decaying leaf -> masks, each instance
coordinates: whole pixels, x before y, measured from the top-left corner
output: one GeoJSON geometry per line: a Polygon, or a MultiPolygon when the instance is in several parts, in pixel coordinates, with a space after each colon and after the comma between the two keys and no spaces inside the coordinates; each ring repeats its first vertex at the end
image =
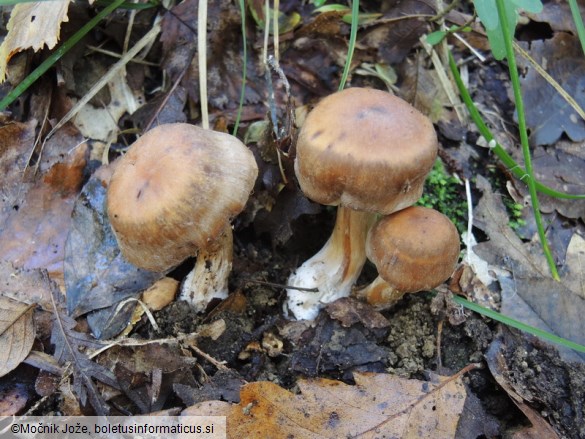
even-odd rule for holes
{"type": "Polygon", "coordinates": [[[372,307],[362,302],[350,297],[342,298],[326,305],[325,310],[329,315],[333,319],[339,320],[342,326],[350,328],[353,324],[360,323],[369,329],[378,328],[385,328],[390,325],[389,321],[379,312],[372,307]]]}
{"type": "Polygon", "coordinates": [[[70,222],[70,212],[84,176],[88,148],[77,131],[68,127],[58,130],[53,137],[47,142],[36,166],[29,166],[29,159],[32,155],[35,136],[36,120],[26,124],[8,123],[0,128],[0,187],[2,187],[2,203],[0,211],[0,251],[1,259],[10,261],[15,268],[32,269],[36,268],[47,269],[53,278],[58,280],[62,279],[64,245],[70,222]]]}
{"type": "Polygon", "coordinates": [[[7,27],[8,33],[0,48],[0,82],[4,81],[6,73],[6,64],[15,53],[31,48],[35,51],[42,49],[45,45],[51,50],[57,43],[59,38],[61,23],[68,21],[67,14],[70,0],[64,0],[55,2],[47,2],[43,1],[17,4],[13,9],[7,27]]]}
{"type": "Polygon", "coordinates": [[[451,107],[449,101],[436,71],[427,69],[421,56],[414,61],[406,60],[403,64],[401,72],[404,79],[401,87],[402,97],[430,118],[434,122],[442,121],[446,122],[447,112],[447,107],[451,107]]]}
{"type": "Polygon", "coordinates": [[[298,343],[299,347],[293,352],[291,360],[291,369],[306,376],[317,376],[321,373],[337,371],[349,371],[359,367],[360,370],[379,371],[379,365],[390,356],[390,349],[384,346],[379,345],[377,339],[382,339],[387,332],[387,328],[365,328],[359,323],[346,328],[339,322],[330,318],[327,314],[321,313],[313,325],[303,332],[298,343]]]}
{"type": "MultiPolygon", "coordinates": [[[[547,145],[556,142],[564,132],[572,141],[581,141],[585,139],[585,122],[554,88],[530,65],[524,60],[524,68],[528,71],[522,79],[522,88],[527,124],[531,130],[530,140],[533,145],[547,145]]],[[[532,41],[529,53],[540,66],[545,66],[547,71],[581,107],[585,107],[585,61],[577,37],[566,33],[559,32],[554,35],[552,39],[532,41]]]]}
{"type": "Polygon", "coordinates": [[[398,2],[389,2],[391,5],[379,22],[383,23],[366,30],[360,40],[362,45],[376,49],[380,59],[389,64],[396,64],[401,62],[418,42],[420,37],[429,31],[427,22],[418,19],[422,15],[436,15],[436,3],[426,0],[407,0],[398,2]]]}
{"type": "Polygon", "coordinates": [[[110,102],[104,103],[101,106],[97,107],[89,103],[83,106],[74,118],[74,124],[80,131],[84,137],[110,143],[115,141],[119,132],[118,123],[121,117],[126,113],[132,114],[138,108],[138,103],[135,97],[127,83],[125,69],[120,69],[107,85],[111,99],[110,102]]]}
{"type": "Polygon", "coordinates": [[[87,334],[76,331],[77,322],[66,314],[62,297],[56,285],[52,283],[52,293],[54,308],[54,323],[50,341],[54,346],[54,357],[61,364],[70,363],[73,380],[73,389],[83,407],[89,402],[98,415],[105,415],[109,413],[109,408],[97,388],[94,379],[119,390],[119,385],[115,377],[110,370],[90,360],[85,352],[88,348],[95,349],[102,347],[100,343],[87,334]]]}
{"type": "Polygon", "coordinates": [[[155,411],[161,410],[169,398],[173,396],[173,385],[181,385],[195,388],[199,384],[195,377],[197,370],[197,359],[186,355],[184,350],[176,343],[150,343],[133,346],[115,346],[99,355],[99,364],[113,371],[123,396],[119,395],[116,398],[116,405],[133,411],[132,404],[139,408],[140,413],[146,414],[155,411]]]}
{"type": "MultiPolygon", "coordinates": [[[[98,338],[109,338],[119,333],[126,327],[136,303],[128,303],[118,310],[117,304],[127,298],[136,298],[155,281],[164,275],[160,273],[154,273],[139,269],[128,262],[122,257],[107,217],[105,205],[106,195],[105,184],[101,176],[94,175],[84,187],[73,209],[71,227],[65,248],[65,283],[67,290],[67,307],[70,314],[75,317],[94,311],[87,319],[93,334],[98,338]]],[[[106,174],[106,168],[101,171],[106,174]]]]}
{"type": "Polygon", "coordinates": [[[26,357],[29,353],[35,338],[35,330],[33,320],[34,305],[27,305],[26,303],[18,302],[0,295],[0,351],[2,354],[0,357],[0,377],[5,375],[17,367],[26,357]]]}
{"type": "MultiPolygon", "coordinates": [[[[562,274],[561,283],[552,279],[538,242],[523,243],[508,225],[508,216],[501,198],[492,192],[488,182],[483,177],[477,176],[477,187],[484,192],[474,212],[474,225],[484,231],[490,240],[477,245],[472,249],[490,264],[508,269],[508,276],[503,274],[498,275],[503,291],[502,311],[514,318],[520,307],[506,305],[506,298],[520,299],[526,303],[529,309],[545,322],[552,331],[558,335],[581,344],[585,344],[585,322],[582,317],[585,313],[585,298],[580,291],[572,291],[570,285],[580,285],[579,281],[575,282],[562,280],[575,276],[581,280],[582,273],[569,272],[562,274]]],[[[540,326],[537,321],[527,322],[540,326]]],[[[521,321],[527,317],[522,315],[521,321]]]]}
{"type": "Polygon", "coordinates": [[[555,350],[528,339],[521,333],[504,328],[499,337],[492,342],[485,356],[490,371],[498,383],[506,392],[519,409],[526,415],[538,433],[535,437],[555,438],[560,437],[582,437],[585,433],[585,426],[582,421],[585,410],[585,398],[583,392],[583,377],[585,373],[585,364],[569,363],[562,361],[555,350]],[[551,424],[557,429],[552,429],[551,424]]]}
{"type": "Polygon", "coordinates": [[[269,209],[263,209],[258,212],[254,221],[254,226],[258,234],[268,233],[274,246],[284,244],[289,240],[293,233],[291,223],[302,215],[313,215],[319,212],[322,208],[317,204],[312,202],[305,197],[300,190],[284,188],[277,196],[273,206],[269,209]]]}
{"type": "MultiPolygon", "coordinates": [[[[208,4],[208,22],[207,45],[208,73],[207,77],[209,101],[211,105],[217,108],[234,108],[240,97],[242,64],[243,60],[242,51],[240,10],[235,3],[211,0],[208,4]]],[[[163,66],[174,82],[185,71],[182,83],[192,101],[199,102],[198,64],[196,58],[193,62],[196,44],[198,1],[188,0],[175,5],[166,15],[162,24],[161,41],[163,45],[163,66]]],[[[248,78],[245,89],[245,103],[260,102],[260,94],[256,89],[259,82],[252,57],[248,57],[248,78]]]]}
{"type": "Polygon", "coordinates": [[[46,279],[41,270],[31,270],[15,268],[11,262],[7,261],[0,261],[0,277],[3,281],[0,291],[3,296],[25,303],[37,303],[46,310],[51,309],[50,292],[50,286],[46,281],[46,279]]]}
{"type": "Polygon", "coordinates": [[[358,437],[362,438],[387,437],[420,437],[449,438],[454,437],[458,422],[466,397],[466,391],[460,378],[452,379],[438,376],[433,382],[405,379],[385,374],[354,374],[355,386],[328,379],[304,380],[298,383],[301,393],[296,395],[270,382],[254,382],[243,387],[240,396],[240,403],[236,405],[217,401],[210,401],[197,404],[183,411],[183,415],[208,415],[227,416],[227,430],[229,438],[256,437],[297,437],[310,438],[333,437],[358,437]]]}
{"type": "MultiPolygon", "coordinates": [[[[535,13],[525,12],[526,16],[530,18],[531,20],[549,25],[553,31],[570,32],[576,35],[577,31],[575,24],[575,20],[572,18],[569,3],[563,0],[543,1],[543,10],[539,13],[535,13]]],[[[585,4],[576,1],[582,17],[585,13],[585,4]]]]}
{"type": "MultiPolygon", "coordinates": [[[[24,195],[21,204],[6,218],[0,239],[0,253],[3,259],[11,261],[17,266],[30,269],[35,268],[47,269],[54,277],[61,278],[65,244],[71,220],[70,215],[84,176],[84,170],[87,162],[88,148],[86,144],[81,144],[78,148],[74,148],[62,161],[54,164],[35,181],[24,195]]],[[[78,136],[58,136],[61,141],[79,139],[78,136]]]]}
{"type": "Polygon", "coordinates": [[[10,417],[19,414],[26,406],[31,396],[30,392],[24,384],[12,381],[4,383],[0,386],[0,417],[10,417]]]}
{"type": "MultiPolygon", "coordinates": [[[[561,192],[573,194],[585,194],[585,142],[577,143],[559,140],[553,148],[536,147],[533,152],[533,163],[535,178],[542,183],[561,192]]],[[[585,220],[585,200],[563,199],[550,197],[539,193],[540,209],[542,213],[549,213],[555,210],[565,217],[585,220]]],[[[523,198],[529,202],[527,185],[515,181],[515,187],[523,198]]],[[[519,161],[520,150],[514,154],[519,161]]]]}
{"type": "Polygon", "coordinates": [[[212,400],[217,400],[238,403],[240,400],[240,388],[247,383],[237,372],[231,369],[220,369],[201,386],[195,387],[187,386],[181,383],[174,383],[173,388],[178,397],[188,406],[194,405],[200,402],[212,400]]]}

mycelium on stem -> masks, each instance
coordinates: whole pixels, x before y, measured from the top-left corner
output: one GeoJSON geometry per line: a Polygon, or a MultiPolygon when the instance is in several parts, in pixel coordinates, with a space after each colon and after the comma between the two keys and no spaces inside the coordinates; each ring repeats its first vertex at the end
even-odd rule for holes
{"type": "Polygon", "coordinates": [[[165,272],[175,267],[188,257],[197,255],[195,267],[182,286],[180,298],[188,301],[195,310],[202,311],[213,298],[226,298],[228,293],[227,283],[232,264],[233,247],[231,221],[244,208],[257,176],[257,166],[252,152],[234,136],[181,123],[159,125],[139,138],[119,160],[108,187],[107,209],[109,218],[123,256],[134,265],[147,270],[165,272]]]}
{"type": "Polygon", "coordinates": [[[324,98],[308,115],[301,129],[296,147],[295,172],[301,188],[307,197],[318,203],[338,206],[337,217],[332,235],[320,251],[300,266],[289,278],[287,309],[298,319],[314,319],[323,305],[339,298],[348,296],[366,260],[365,241],[368,229],[375,219],[376,214],[386,215],[414,204],[421,196],[425,178],[435,162],[438,148],[437,138],[431,121],[405,101],[386,92],[372,89],[350,88],[324,98]]]}

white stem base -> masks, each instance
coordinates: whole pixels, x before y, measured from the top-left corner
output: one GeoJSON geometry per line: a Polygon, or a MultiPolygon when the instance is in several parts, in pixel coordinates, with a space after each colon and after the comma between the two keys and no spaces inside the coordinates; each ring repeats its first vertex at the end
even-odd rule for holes
{"type": "Polygon", "coordinates": [[[336,221],[332,235],[320,251],[300,266],[290,277],[288,281],[288,286],[318,290],[314,292],[291,288],[287,289],[287,301],[285,305],[285,312],[290,311],[297,320],[312,320],[316,318],[323,304],[332,302],[342,297],[346,297],[350,295],[352,287],[356,281],[366,260],[365,243],[368,229],[375,216],[371,213],[356,211],[339,206],[336,221]]]}
{"type": "Polygon", "coordinates": [[[233,235],[230,227],[228,227],[215,242],[212,248],[199,251],[195,265],[193,269],[187,276],[182,284],[179,299],[187,301],[196,312],[203,312],[213,299],[225,299],[228,295],[228,279],[232,268],[233,252],[233,235]]]}

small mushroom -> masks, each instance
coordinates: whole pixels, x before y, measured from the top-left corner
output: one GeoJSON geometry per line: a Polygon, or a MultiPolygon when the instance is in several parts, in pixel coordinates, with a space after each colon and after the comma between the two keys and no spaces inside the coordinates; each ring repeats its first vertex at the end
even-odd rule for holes
{"type": "Polygon", "coordinates": [[[414,204],[421,196],[425,178],[435,162],[438,148],[437,138],[431,121],[402,99],[380,90],[357,88],[350,88],[324,98],[308,115],[301,129],[296,147],[295,172],[301,188],[307,197],[318,203],[338,206],[337,217],[332,235],[321,250],[297,269],[289,279],[287,307],[297,319],[314,319],[324,303],[348,296],[366,260],[365,243],[368,228],[374,222],[376,212],[386,215],[414,204]],[[305,291],[314,288],[319,292],[305,291]]]}
{"type": "Polygon", "coordinates": [[[448,279],[455,270],[460,251],[460,241],[457,229],[448,217],[435,210],[419,206],[413,206],[381,218],[369,231],[366,244],[366,254],[378,269],[378,277],[370,284],[364,288],[353,293],[356,297],[369,303],[378,309],[385,309],[396,303],[404,294],[433,289],[448,279]]]}
{"type": "Polygon", "coordinates": [[[231,270],[233,249],[232,232],[230,222],[244,208],[258,173],[256,162],[250,150],[234,136],[182,123],[160,125],[149,131],[132,144],[127,153],[120,158],[108,187],[107,209],[109,218],[123,256],[134,265],[147,270],[163,272],[169,271],[190,256],[198,255],[190,280],[184,283],[180,297],[186,300],[198,311],[203,310],[212,298],[227,298],[227,279],[231,270]]]}

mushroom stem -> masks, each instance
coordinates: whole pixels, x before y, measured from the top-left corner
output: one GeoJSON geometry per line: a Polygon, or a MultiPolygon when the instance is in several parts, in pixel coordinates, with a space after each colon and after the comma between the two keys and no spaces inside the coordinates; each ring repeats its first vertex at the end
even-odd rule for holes
{"type": "Polygon", "coordinates": [[[186,277],[181,287],[179,299],[187,301],[196,312],[203,312],[209,303],[214,299],[224,299],[228,297],[228,279],[232,268],[233,252],[233,233],[229,225],[209,247],[199,250],[194,268],[186,277]]]}
{"type": "Polygon", "coordinates": [[[382,277],[378,276],[374,281],[364,287],[355,289],[352,291],[351,295],[361,301],[365,301],[371,305],[377,310],[381,310],[388,309],[400,300],[406,293],[398,290],[386,282],[382,277]]]}
{"type": "Polygon", "coordinates": [[[372,213],[354,210],[339,205],[335,224],[332,234],[321,250],[311,258],[303,263],[290,277],[288,281],[288,286],[306,289],[317,289],[316,293],[292,288],[287,289],[288,300],[286,305],[296,319],[311,320],[315,318],[323,304],[332,302],[339,298],[349,296],[353,285],[357,279],[366,260],[365,243],[368,230],[376,215],[372,213]]]}

